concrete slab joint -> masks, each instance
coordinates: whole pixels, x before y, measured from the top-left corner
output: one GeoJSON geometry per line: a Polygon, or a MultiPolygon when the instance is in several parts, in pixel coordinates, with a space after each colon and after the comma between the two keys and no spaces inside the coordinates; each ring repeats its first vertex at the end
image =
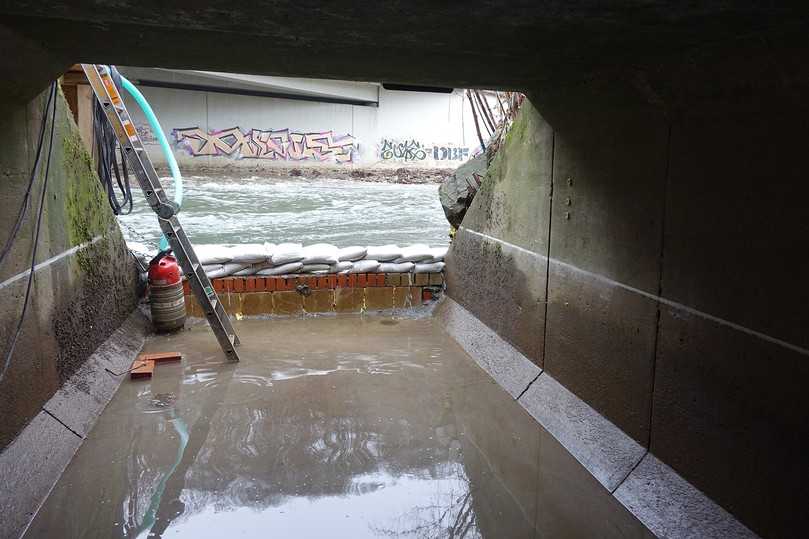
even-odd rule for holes
{"type": "Polygon", "coordinates": [[[472,358],[483,369],[501,386],[593,476],[597,481],[658,537],[758,537],[734,517],[667,466],[634,439],[521,354],[463,307],[450,298],[445,298],[434,312],[446,330],[472,358]]]}
{"type": "Polygon", "coordinates": [[[639,464],[614,493],[615,497],[655,534],[659,537],[706,538],[754,538],[758,536],[653,455],[648,453],[639,464]]]}
{"type": "Polygon", "coordinates": [[[0,454],[0,512],[3,516],[0,538],[17,537],[21,535],[70,461],[125,377],[112,374],[125,371],[140,351],[150,327],[149,321],[140,310],[135,310],[43,406],[42,410],[0,454]]]}
{"type": "Polygon", "coordinates": [[[444,328],[478,364],[514,398],[518,398],[540,374],[542,370],[468,311],[449,298],[445,298],[434,313],[442,322],[444,328]]]}

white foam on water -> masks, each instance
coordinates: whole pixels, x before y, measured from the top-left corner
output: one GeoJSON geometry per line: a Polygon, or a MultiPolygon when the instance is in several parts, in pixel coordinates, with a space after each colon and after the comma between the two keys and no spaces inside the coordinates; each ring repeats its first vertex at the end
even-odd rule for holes
{"type": "MultiPolygon", "coordinates": [[[[339,246],[397,243],[402,245],[424,243],[434,246],[447,245],[449,228],[438,199],[437,185],[412,185],[362,182],[332,179],[281,179],[219,175],[215,176],[192,176],[186,178],[184,204],[179,217],[190,239],[196,243],[299,242],[306,244],[326,242],[339,246]]],[[[156,218],[137,191],[133,213],[120,219],[127,241],[150,246],[154,251],[160,236],[156,218]]],[[[172,187],[170,180],[166,178],[165,185],[171,197],[172,187]]]]}

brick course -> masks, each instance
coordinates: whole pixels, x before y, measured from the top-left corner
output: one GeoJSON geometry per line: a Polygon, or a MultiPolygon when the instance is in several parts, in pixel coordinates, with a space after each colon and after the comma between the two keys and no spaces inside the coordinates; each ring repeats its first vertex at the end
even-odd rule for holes
{"type": "MultiPolygon", "coordinates": [[[[421,274],[397,273],[365,273],[356,274],[280,276],[261,276],[229,277],[212,279],[212,283],[219,296],[223,306],[229,314],[256,315],[268,314],[297,315],[306,312],[357,312],[396,309],[416,307],[438,298],[431,290],[443,288],[444,278],[442,273],[421,274]],[[308,287],[309,291],[299,292],[298,285],[308,287]]],[[[188,316],[205,317],[186,281],[184,288],[188,316]]]]}

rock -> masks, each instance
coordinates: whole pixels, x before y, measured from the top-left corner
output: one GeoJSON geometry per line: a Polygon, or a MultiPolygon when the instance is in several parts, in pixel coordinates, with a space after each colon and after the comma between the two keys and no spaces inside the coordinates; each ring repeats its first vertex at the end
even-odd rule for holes
{"type": "Polygon", "coordinates": [[[487,157],[485,151],[463,164],[450,175],[443,180],[439,187],[439,196],[446,218],[455,229],[459,227],[465,214],[485,176],[487,168],[487,157]]]}

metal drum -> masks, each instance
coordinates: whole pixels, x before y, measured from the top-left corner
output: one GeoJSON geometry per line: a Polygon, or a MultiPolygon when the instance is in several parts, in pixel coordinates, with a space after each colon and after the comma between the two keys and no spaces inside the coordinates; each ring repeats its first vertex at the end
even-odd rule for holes
{"type": "Polygon", "coordinates": [[[168,255],[163,255],[156,258],[150,262],[149,273],[149,290],[151,313],[154,329],[158,332],[165,332],[174,331],[183,327],[186,319],[186,311],[181,273],[175,257],[168,255]]]}

